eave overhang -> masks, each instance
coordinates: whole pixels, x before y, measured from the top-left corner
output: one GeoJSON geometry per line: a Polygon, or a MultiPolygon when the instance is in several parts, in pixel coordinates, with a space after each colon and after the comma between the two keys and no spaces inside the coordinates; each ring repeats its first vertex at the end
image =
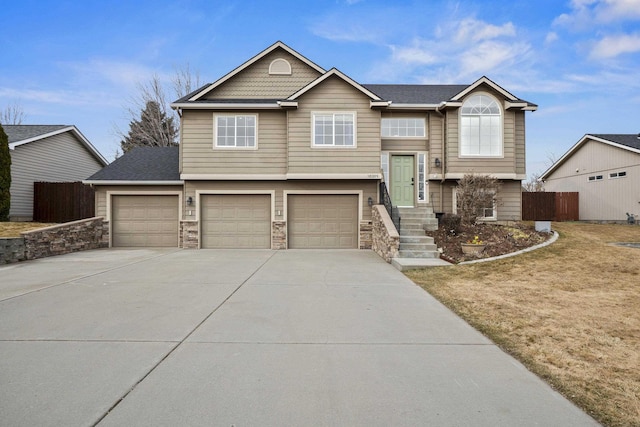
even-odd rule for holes
{"type": "Polygon", "coordinates": [[[129,186],[134,185],[149,186],[168,185],[172,186],[177,185],[183,185],[184,181],[180,180],[172,181],[149,181],[127,180],[83,180],[82,182],[83,184],[104,186],[112,185],[119,186],[123,185],[129,186]]]}

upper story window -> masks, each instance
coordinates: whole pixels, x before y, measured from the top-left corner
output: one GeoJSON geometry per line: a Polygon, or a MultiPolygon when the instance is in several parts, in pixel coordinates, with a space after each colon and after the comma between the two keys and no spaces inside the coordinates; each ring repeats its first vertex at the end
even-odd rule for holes
{"type": "Polygon", "coordinates": [[[356,147],[355,122],[355,113],[339,112],[317,112],[312,114],[313,126],[312,145],[316,147],[356,147]]]}
{"type": "Polygon", "coordinates": [[[501,157],[503,153],[502,124],[502,114],[501,109],[497,101],[492,96],[479,94],[472,96],[465,100],[460,110],[460,156],[467,156],[490,157],[501,157]]]}
{"type": "Polygon", "coordinates": [[[627,174],[626,171],[621,171],[617,172],[609,173],[609,177],[610,179],[621,178],[626,177],[627,174]]]}
{"type": "Polygon", "coordinates": [[[257,116],[253,115],[219,115],[215,117],[215,129],[214,131],[215,147],[222,148],[255,148],[257,139],[257,116]]]}
{"type": "Polygon", "coordinates": [[[426,133],[425,131],[426,123],[424,118],[382,118],[381,125],[381,133],[383,138],[401,138],[406,137],[410,138],[415,137],[424,138],[426,133]]]}

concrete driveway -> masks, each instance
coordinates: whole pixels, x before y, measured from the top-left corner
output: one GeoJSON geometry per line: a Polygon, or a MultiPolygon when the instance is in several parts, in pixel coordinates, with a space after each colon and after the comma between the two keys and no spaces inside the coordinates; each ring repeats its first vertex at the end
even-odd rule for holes
{"type": "Polygon", "coordinates": [[[16,426],[137,425],[160,426],[191,425],[240,426],[403,426],[429,425],[448,426],[581,426],[598,424],[370,251],[171,250],[96,250],[0,267],[0,424],[16,426]]]}

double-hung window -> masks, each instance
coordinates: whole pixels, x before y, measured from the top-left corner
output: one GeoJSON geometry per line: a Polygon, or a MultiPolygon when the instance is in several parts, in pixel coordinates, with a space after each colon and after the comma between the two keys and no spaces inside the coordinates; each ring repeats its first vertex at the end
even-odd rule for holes
{"type": "Polygon", "coordinates": [[[355,122],[355,113],[345,112],[317,112],[312,114],[313,126],[312,145],[315,147],[356,147],[355,122]]]}
{"type": "Polygon", "coordinates": [[[255,148],[257,140],[257,116],[253,115],[215,115],[215,125],[214,136],[216,148],[255,148]]]}
{"type": "Polygon", "coordinates": [[[493,157],[501,157],[503,153],[502,120],[502,113],[497,101],[492,96],[478,94],[470,97],[464,101],[460,111],[460,156],[493,157]]]}

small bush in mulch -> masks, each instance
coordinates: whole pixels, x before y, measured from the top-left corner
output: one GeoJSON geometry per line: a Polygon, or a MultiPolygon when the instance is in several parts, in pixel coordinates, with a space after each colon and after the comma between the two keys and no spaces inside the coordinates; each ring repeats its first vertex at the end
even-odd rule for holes
{"type": "Polygon", "coordinates": [[[537,232],[533,226],[522,223],[515,223],[508,225],[499,225],[482,223],[471,226],[457,223],[458,227],[452,227],[457,222],[443,221],[437,231],[426,231],[427,235],[433,237],[438,248],[442,248],[441,258],[453,263],[493,257],[514,252],[542,243],[552,236],[548,233],[537,232]],[[476,236],[486,245],[484,251],[476,255],[466,255],[462,253],[461,244],[473,241],[476,236]]]}

